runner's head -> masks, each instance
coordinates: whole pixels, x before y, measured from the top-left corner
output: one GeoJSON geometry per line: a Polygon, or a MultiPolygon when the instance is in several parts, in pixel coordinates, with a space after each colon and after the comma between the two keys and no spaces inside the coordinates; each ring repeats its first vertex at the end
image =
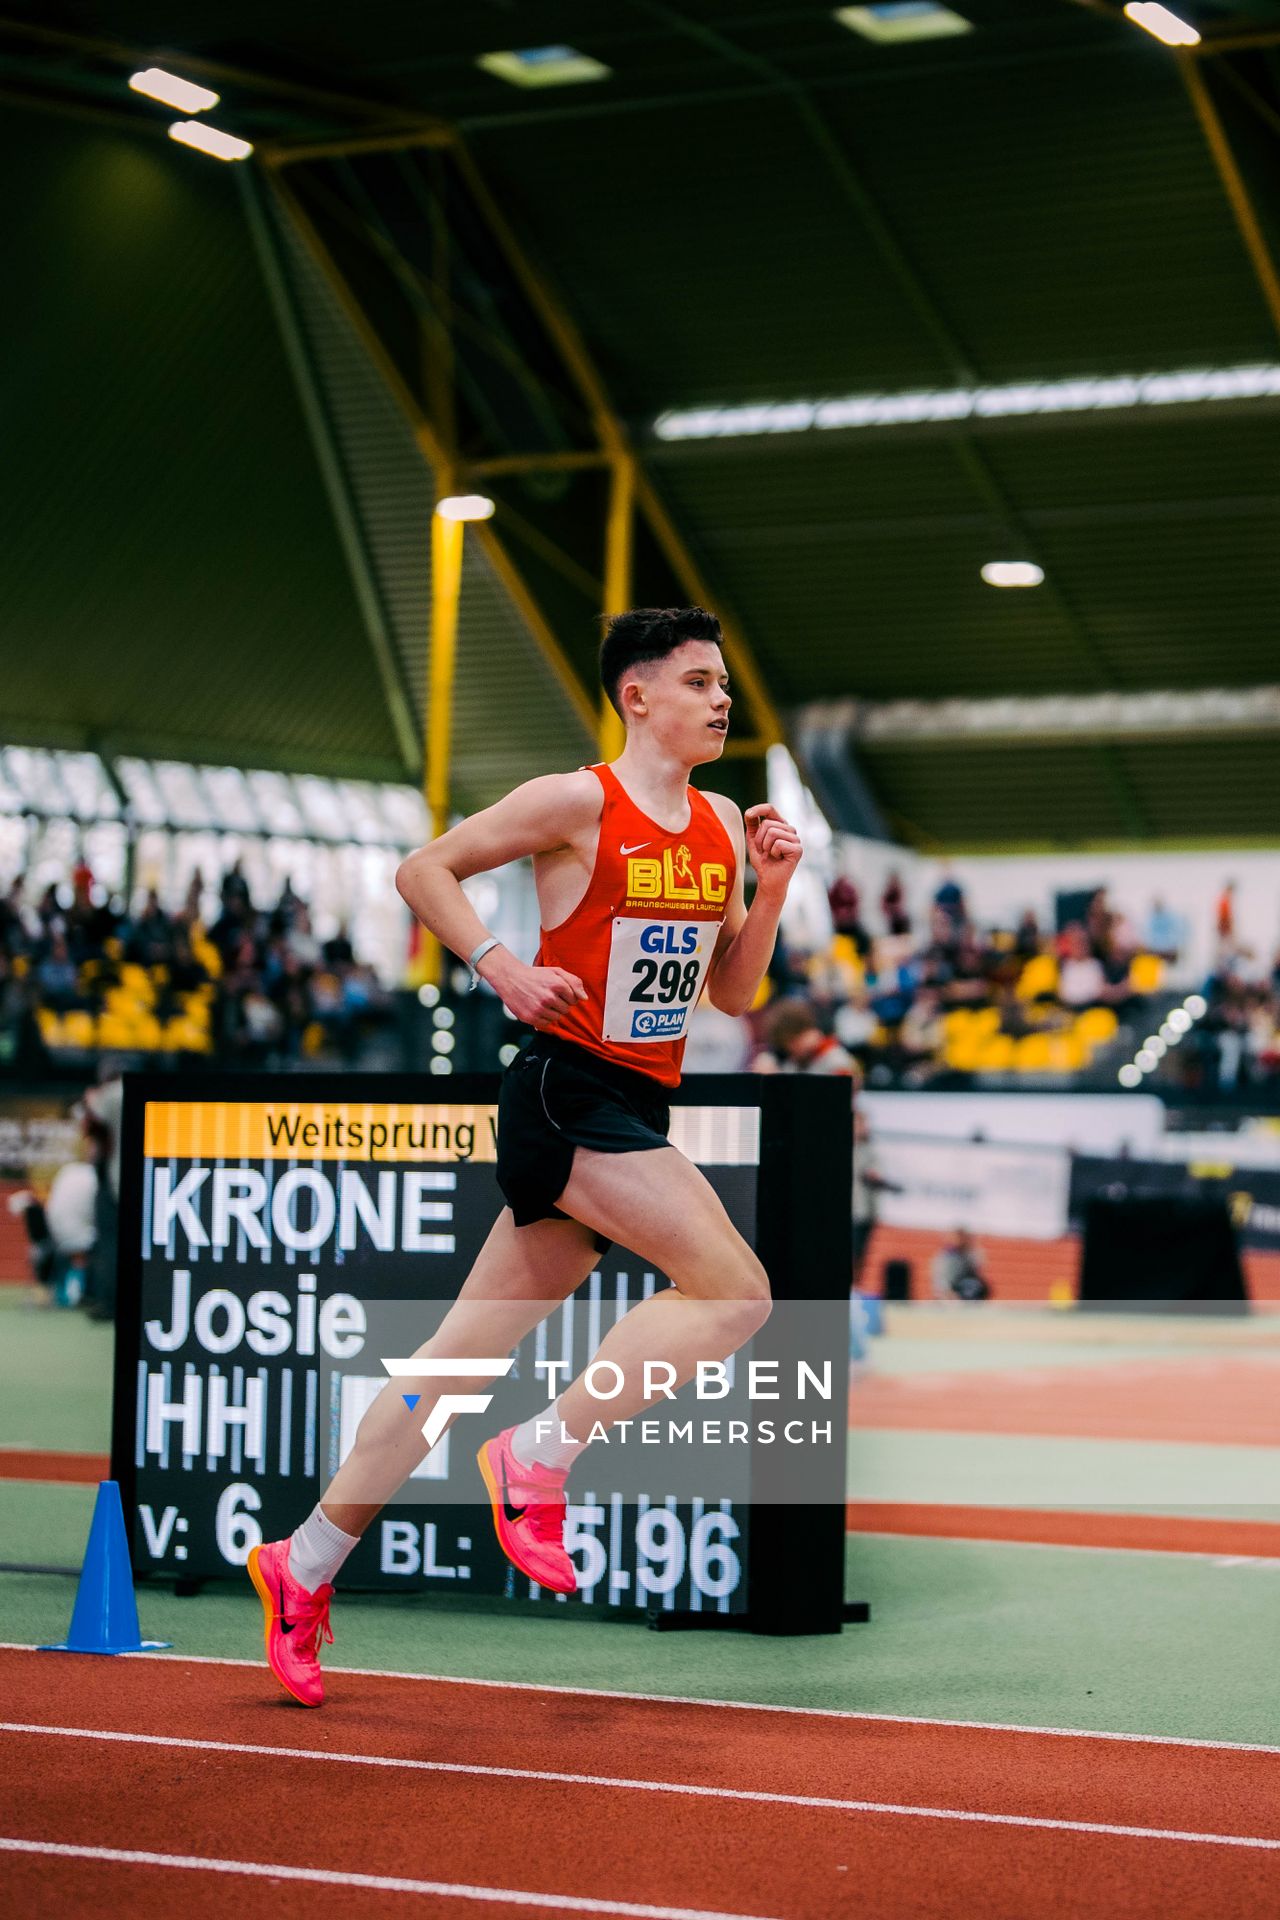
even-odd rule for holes
{"type": "Polygon", "coordinates": [[[626,725],[630,738],[640,729],[690,767],[718,759],[724,749],[730,703],[728,679],[721,651],[721,628],[716,615],[697,608],[637,609],[610,618],[600,652],[600,672],[604,692],[626,725]]]}

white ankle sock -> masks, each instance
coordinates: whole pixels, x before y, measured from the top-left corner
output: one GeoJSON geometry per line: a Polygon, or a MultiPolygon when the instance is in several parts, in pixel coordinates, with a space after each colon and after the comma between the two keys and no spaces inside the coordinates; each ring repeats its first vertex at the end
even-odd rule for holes
{"type": "Polygon", "coordinates": [[[323,1512],[319,1503],[313,1512],[289,1538],[288,1565],[291,1576],[310,1592],[332,1582],[350,1553],[359,1543],[359,1537],[349,1535],[337,1527],[323,1512]]]}
{"type": "Polygon", "coordinates": [[[541,1410],[517,1427],[512,1434],[511,1446],[518,1459],[526,1465],[537,1464],[558,1471],[568,1471],[588,1443],[565,1437],[559,1399],[552,1407],[541,1410]],[[541,1434],[537,1431],[540,1425],[543,1430],[541,1434]]]}

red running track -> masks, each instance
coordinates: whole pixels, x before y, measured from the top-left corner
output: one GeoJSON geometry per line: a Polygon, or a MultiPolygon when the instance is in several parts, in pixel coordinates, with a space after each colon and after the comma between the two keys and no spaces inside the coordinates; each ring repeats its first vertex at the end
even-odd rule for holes
{"type": "Polygon", "coordinates": [[[1280,1907],[1280,1751],[914,1722],[336,1673],[323,1711],[295,1708],[256,1667],[0,1652],[0,1835],[23,1842],[127,1850],[420,1883],[414,1891],[6,1851],[2,1873],[23,1916],[61,1915],[100,1903],[130,1915],[269,1913],[277,1920],[422,1909],[429,1915],[652,1911],[814,1920],[873,1915],[878,1920],[1107,1920],[1121,1912],[1130,1920],[1273,1920],[1280,1907]],[[156,1744],[93,1734],[149,1735],[156,1744]]]}

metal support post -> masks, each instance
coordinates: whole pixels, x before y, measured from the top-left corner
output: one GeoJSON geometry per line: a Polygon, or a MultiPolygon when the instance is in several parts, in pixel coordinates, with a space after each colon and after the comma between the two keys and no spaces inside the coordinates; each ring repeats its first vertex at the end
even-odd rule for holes
{"type": "MultiPolygon", "coordinates": [[[[636,483],[636,461],[630,453],[620,453],[612,461],[608,514],[606,527],[604,613],[610,615],[626,611],[632,601],[634,514],[636,483]]],[[[622,720],[604,694],[600,699],[598,737],[599,752],[604,760],[616,758],[625,745],[625,730],[622,720]]]]}

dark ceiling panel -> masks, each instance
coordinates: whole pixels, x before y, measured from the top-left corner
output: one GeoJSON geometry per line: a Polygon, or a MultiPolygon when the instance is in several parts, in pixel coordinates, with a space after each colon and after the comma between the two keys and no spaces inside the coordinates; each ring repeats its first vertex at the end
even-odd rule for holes
{"type": "Polygon", "coordinates": [[[921,846],[1094,840],[1121,839],[1131,835],[1131,824],[1105,760],[1090,746],[965,747],[928,748],[864,747],[859,755],[875,786],[892,829],[907,841],[921,846]]]}
{"type": "Polygon", "coordinates": [[[282,754],[333,767],[398,769],[395,743],[278,337],[254,263],[233,178],[199,158],[11,111],[0,134],[5,174],[25,187],[5,200],[6,352],[23,377],[6,383],[0,502],[5,717],[11,731],[27,721],[122,745],[164,737],[175,752],[186,735],[220,745],[227,759],[270,764],[282,754]]]}
{"type": "MultiPolygon", "coordinates": [[[[730,0],[529,0],[518,8],[431,0],[411,10],[374,0],[354,14],[279,3],[201,8],[120,0],[110,31],[459,121],[503,211],[563,299],[621,412],[641,423],[668,407],[951,384],[1280,359],[1280,350],[1172,56],[1102,9],[1050,0],[958,0],[975,32],[913,47],[877,48],[838,27],[825,3],[730,0]],[[477,70],[476,55],[512,41],[574,43],[614,69],[602,84],[523,93],[477,70]]],[[[9,350],[26,377],[6,398],[5,542],[4,644],[17,659],[4,702],[31,728],[239,738],[243,754],[366,767],[393,761],[394,741],[297,406],[226,172],[164,146],[19,115],[11,136],[9,350]]],[[[1273,681],[1280,540],[1276,415],[1169,410],[1157,419],[1039,420],[971,436],[893,434],[654,454],[652,474],[718,597],[739,616],[780,704],[851,694],[880,699],[1273,681]],[[1027,547],[1049,570],[1046,589],[1001,595],[981,585],[979,566],[1027,547]]],[[[1178,833],[1275,830],[1274,779],[1248,751],[1229,803],[1210,804],[1230,752],[1197,742],[1174,748],[879,750],[868,759],[890,813],[936,837],[999,838],[1016,819],[1029,837],[1178,833]]],[[[497,489],[510,538],[571,650],[586,662],[595,598],[546,552],[575,513],[596,568],[599,483],[567,485],[555,509],[524,481],[497,489]]],[[[478,659],[492,658],[535,757],[558,750],[564,713],[490,581],[468,580],[478,659]]],[[[363,487],[403,590],[396,632],[407,679],[420,677],[425,576],[400,463],[369,457],[363,487]]],[[[82,91],[160,132],[163,116],[124,94],[119,63],[28,47],[28,84],[82,91]]],[[[261,134],[340,129],[342,109],[226,84],[225,115],[261,134]]],[[[1280,234],[1268,129],[1217,81],[1267,233],[1280,234]]],[[[471,738],[477,794],[517,763],[513,732],[485,729],[484,675],[460,691],[460,737],[471,738]]],[[[582,438],[548,367],[546,339],[518,338],[513,305],[500,308],[535,417],[539,397],[566,439],[582,438]]],[[[101,9],[85,0],[11,1],[40,24],[102,33],[101,9]]],[[[476,314],[498,291],[473,231],[452,252],[476,314]]],[[[1206,28],[1265,20],[1261,5],[1203,3],[1206,28]]],[[[459,361],[480,387],[495,343],[466,340],[459,361]]],[[[416,360],[420,322],[410,301],[401,346],[416,360]]]]}

